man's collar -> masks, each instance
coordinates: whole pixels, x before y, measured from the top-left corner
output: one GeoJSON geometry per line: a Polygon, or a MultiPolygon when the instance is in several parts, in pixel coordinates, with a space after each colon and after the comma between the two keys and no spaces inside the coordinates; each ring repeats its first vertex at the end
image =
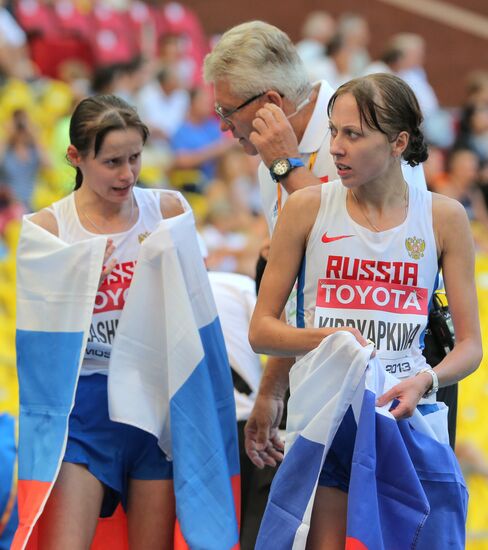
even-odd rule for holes
{"type": "Polygon", "coordinates": [[[312,84],[314,88],[318,85],[319,89],[314,109],[311,116],[299,145],[299,152],[303,154],[315,152],[320,148],[326,134],[329,130],[328,122],[327,107],[329,101],[334,92],[330,85],[324,80],[312,84]]]}

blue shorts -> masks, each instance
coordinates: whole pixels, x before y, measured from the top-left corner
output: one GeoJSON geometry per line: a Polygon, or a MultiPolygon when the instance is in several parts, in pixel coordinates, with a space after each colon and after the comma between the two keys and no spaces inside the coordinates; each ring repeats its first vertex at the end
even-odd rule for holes
{"type": "MultiPolygon", "coordinates": [[[[357,426],[351,406],[349,407],[338,430],[327,455],[319,477],[318,486],[337,488],[348,494],[351,470],[357,426]]],[[[426,405],[417,405],[417,409],[424,416],[438,410],[437,404],[428,404],[426,405]]]]}
{"type": "Polygon", "coordinates": [[[127,506],[128,479],[150,480],[173,479],[172,463],[166,459],[154,436],[138,428],[110,420],[108,412],[107,376],[99,374],[80,377],[76,394],[74,408],[70,417],[67,447],[63,461],[71,463],[82,464],[105,486],[105,494],[100,517],[111,516],[120,501],[125,508],[127,506]]]}

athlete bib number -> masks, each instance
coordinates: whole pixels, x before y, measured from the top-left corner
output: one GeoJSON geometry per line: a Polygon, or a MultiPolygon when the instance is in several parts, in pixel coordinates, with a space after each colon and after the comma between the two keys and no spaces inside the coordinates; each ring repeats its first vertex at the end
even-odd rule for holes
{"type": "Polygon", "coordinates": [[[393,375],[397,378],[402,379],[407,378],[412,376],[414,372],[414,362],[412,357],[406,356],[401,357],[392,357],[388,358],[384,357],[378,357],[386,372],[388,372],[393,375]]]}

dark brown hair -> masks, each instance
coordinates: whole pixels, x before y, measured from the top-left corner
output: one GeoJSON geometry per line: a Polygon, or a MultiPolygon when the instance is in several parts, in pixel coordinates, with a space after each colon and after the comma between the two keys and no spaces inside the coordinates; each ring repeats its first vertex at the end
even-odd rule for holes
{"type": "MultiPolygon", "coordinates": [[[[134,128],[140,132],[144,144],[149,136],[149,131],[147,127],[140,119],[135,109],[119,97],[112,95],[97,95],[83,100],[77,105],[71,117],[69,132],[71,144],[77,149],[81,156],[87,156],[92,150],[95,158],[98,154],[106,136],[111,130],[124,130],[128,128],[134,128]]],[[[81,187],[83,179],[82,171],[76,167],[76,177],[75,190],[81,187]]]]}
{"type": "Polygon", "coordinates": [[[330,99],[327,110],[329,116],[338,97],[347,93],[352,94],[357,103],[360,114],[361,121],[370,128],[386,135],[389,141],[394,141],[403,130],[409,134],[408,144],[402,156],[410,166],[415,166],[426,160],[428,156],[427,146],[420,128],[423,118],[417,99],[414,93],[407,83],[395,75],[384,73],[378,73],[354,79],[340,86],[330,99]]]}

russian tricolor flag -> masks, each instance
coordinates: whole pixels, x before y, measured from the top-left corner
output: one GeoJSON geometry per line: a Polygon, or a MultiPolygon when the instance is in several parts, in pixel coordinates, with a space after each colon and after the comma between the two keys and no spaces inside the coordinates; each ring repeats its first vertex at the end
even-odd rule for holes
{"type": "Polygon", "coordinates": [[[377,359],[369,359],[372,347],[362,348],[350,333],[340,332],[325,339],[317,349],[312,351],[294,366],[290,374],[291,397],[289,401],[286,454],[274,480],[255,549],[275,548],[279,550],[305,549],[313,503],[321,469],[333,439],[347,411],[352,410],[356,427],[355,440],[348,501],[346,549],[353,550],[428,549],[439,548],[464,549],[467,491],[457,461],[447,442],[447,427],[442,431],[447,410],[443,408],[424,417],[417,411],[411,419],[397,422],[386,408],[375,408],[376,398],[399,381],[385,372],[377,359]]]}
{"type": "MultiPolygon", "coordinates": [[[[239,470],[233,389],[225,348],[208,281],[196,240],[192,213],[187,212],[178,217],[162,221],[156,232],[143,242],[131,289],[119,325],[121,332],[114,344],[109,383],[110,406],[113,419],[133,424],[156,435],[162,447],[174,460],[177,512],[184,536],[192,548],[232,548],[238,541],[237,525],[239,470]],[[233,486],[237,491],[234,503],[233,486]]],[[[35,537],[29,540],[58,473],[66,445],[68,420],[72,407],[103,261],[106,239],[102,237],[68,245],[25,218],[18,253],[18,317],[17,346],[20,389],[19,480],[19,526],[12,546],[13,550],[35,547],[35,537]]]]}
{"type": "Polygon", "coordinates": [[[229,549],[238,543],[237,517],[240,485],[236,423],[232,381],[225,346],[214,300],[197,241],[192,213],[188,213],[166,220],[144,241],[131,287],[117,331],[109,372],[109,398],[111,418],[143,429],[156,436],[166,454],[173,458],[177,515],[185,541],[193,549],[229,549]]]}
{"type": "Polygon", "coordinates": [[[68,418],[73,405],[80,365],[87,339],[87,329],[90,323],[104,255],[106,239],[102,237],[72,245],[68,245],[24,217],[17,255],[17,363],[20,397],[18,483],[19,524],[12,546],[13,550],[25,548],[58,474],[66,446],[68,418]]]}

